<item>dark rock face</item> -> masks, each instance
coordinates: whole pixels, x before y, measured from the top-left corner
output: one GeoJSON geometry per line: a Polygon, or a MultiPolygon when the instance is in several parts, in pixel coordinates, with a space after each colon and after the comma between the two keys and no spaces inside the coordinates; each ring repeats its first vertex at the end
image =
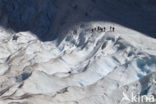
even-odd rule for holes
{"type": "Polygon", "coordinates": [[[2,26],[6,28],[10,28],[16,32],[23,31],[30,31],[37,35],[38,36],[40,40],[45,41],[53,40],[59,37],[61,41],[65,36],[68,30],[75,26],[75,25],[80,24],[80,25],[84,23],[100,21],[105,22],[113,22],[132,29],[140,32],[152,37],[156,38],[156,34],[155,36],[156,31],[155,26],[156,28],[156,22],[155,20],[156,16],[155,12],[156,12],[156,4],[154,0],[64,0],[66,1],[60,0],[0,0],[0,26],[2,26]]]}
{"type": "Polygon", "coordinates": [[[0,19],[1,24],[2,24],[8,28],[10,28],[17,32],[22,31],[31,31],[37,35],[38,35],[38,37],[42,39],[44,34],[48,34],[48,32],[54,19],[53,19],[55,14],[55,10],[53,5],[51,1],[49,0],[40,1],[38,0],[0,0],[0,15],[1,21],[0,19]]]}

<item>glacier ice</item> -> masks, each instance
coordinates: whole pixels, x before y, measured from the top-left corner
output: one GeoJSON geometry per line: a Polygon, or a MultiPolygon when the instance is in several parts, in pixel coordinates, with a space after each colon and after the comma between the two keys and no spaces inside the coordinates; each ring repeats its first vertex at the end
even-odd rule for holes
{"type": "Polygon", "coordinates": [[[41,42],[33,33],[29,32],[25,32],[13,33],[6,32],[7,36],[5,42],[1,39],[1,48],[0,46],[1,55],[0,62],[1,60],[0,69],[1,78],[0,85],[1,83],[0,89],[1,99],[0,101],[4,104],[16,102],[21,103],[25,103],[32,104],[36,103],[41,104],[45,103],[54,104],[78,104],[76,103],[85,104],[103,104],[103,102],[107,102],[107,104],[117,104],[121,103],[122,95],[123,91],[127,93],[134,92],[150,94],[155,94],[155,83],[156,53],[155,55],[156,47],[152,44],[156,44],[156,40],[146,36],[138,32],[126,28],[116,24],[120,30],[114,32],[92,33],[88,31],[80,29],[76,30],[78,31],[77,35],[71,33],[58,45],[51,41],[47,42],[41,42]],[[17,40],[12,38],[17,35],[17,40]],[[126,29],[129,31],[128,33],[124,32],[126,29]],[[135,83],[139,83],[136,88],[135,83]],[[135,38],[137,34],[139,38],[135,38]],[[136,34],[131,36],[131,33],[136,34]],[[144,40],[148,41],[145,44],[144,40]],[[152,48],[148,49],[150,45],[152,48]],[[146,85],[151,87],[144,86],[146,85]]]}
{"type": "Polygon", "coordinates": [[[156,39],[150,34],[155,33],[155,15],[151,16],[155,9],[148,9],[149,6],[156,1],[150,0],[142,0],[142,2],[133,0],[91,0],[91,2],[88,0],[65,0],[67,1],[57,0],[0,0],[0,82],[0,104],[131,104],[131,101],[122,101],[123,93],[129,97],[132,93],[140,96],[147,95],[152,95],[156,96],[156,39]],[[106,32],[91,32],[91,29],[97,27],[97,26],[106,27],[106,32]],[[108,30],[111,25],[116,28],[114,33],[108,30]],[[131,11],[130,7],[135,9],[131,11]],[[108,12],[113,10],[116,12],[108,12]],[[149,33],[150,37],[145,33],[149,33]],[[146,16],[143,11],[146,11],[146,16]],[[135,12],[135,10],[141,13],[135,12]],[[52,40],[50,41],[44,41],[46,40],[52,40]]]}

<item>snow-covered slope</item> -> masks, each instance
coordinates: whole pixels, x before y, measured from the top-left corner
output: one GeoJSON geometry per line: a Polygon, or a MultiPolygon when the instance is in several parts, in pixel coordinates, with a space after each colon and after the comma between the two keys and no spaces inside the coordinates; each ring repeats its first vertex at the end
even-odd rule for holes
{"type": "Polygon", "coordinates": [[[75,29],[69,31],[63,41],[57,46],[56,41],[42,42],[32,33],[27,31],[18,33],[12,32],[3,28],[0,29],[1,40],[0,49],[0,80],[0,104],[105,104],[122,104],[122,92],[128,93],[131,92],[138,92],[139,95],[145,90],[147,90],[145,85],[148,85],[150,87],[146,94],[150,93],[155,94],[155,79],[156,57],[156,40],[152,38],[146,36],[140,33],[114,23],[102,22],[94,22],[86,24],[86,27],[81,28],[81,25],[77,25],[75,29]],[[99,25],[108,27],[111,26],[117,27],[114,33],[108,30],[105,32],[91,32],[91,28],[99,25]],[[150,78],[150,81],[143,81],[150,78]],[[138,86],[134,86],[136,82],[138,86]],[[128,90],[123,90],[127,88],[128,85],[128,90]],[[139,86],[143,86],[142,88],[139,86]]]}

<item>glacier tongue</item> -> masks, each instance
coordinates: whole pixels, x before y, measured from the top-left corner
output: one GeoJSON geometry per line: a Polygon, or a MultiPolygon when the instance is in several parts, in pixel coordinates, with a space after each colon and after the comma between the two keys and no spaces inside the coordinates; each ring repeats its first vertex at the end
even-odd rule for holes
{"type": "MultiPolygon", "coordinates": [[[[108,32],[90,32],[91,27],[87,27],[83,29],[79,28],[69,31],[68,35],[64,39],[59,45],[54,41],[45,42],[41,42],[34,34],[28,31],[16,33],[0,28],[0,75],[0,104],[102,104],[106,101],[106,104],[122,104],[121,100],[123,91],[127,93],[136,92],[140,94],[147,90],[145,85],[148,85],[148,90],[146,94],[155,94],[155,84],[156,52],[156,40],[148,37],[140,33],[135,31],[116,24],[110,23],[102,23],[106,26],[113,25],[119,28],[114,32],[106,31],[108,32]],[[136,87],[136,83],[137,83],[139,87],[136,87]],[[73,31],[77,31],[76,33],[73,31]]],[[[94,23],[89,26],[98,25],[94,23]]]]}

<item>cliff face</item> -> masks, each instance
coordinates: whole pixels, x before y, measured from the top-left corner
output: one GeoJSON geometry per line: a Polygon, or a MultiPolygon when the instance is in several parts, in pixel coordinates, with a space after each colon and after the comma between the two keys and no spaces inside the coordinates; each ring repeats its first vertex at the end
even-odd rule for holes
{"type": "Polygon", "coordinates": [[[54,21],[55,9],[51,1],[51,0],[31,0],[0,0],[0,12],[1,24],[2,24],[7,27],[12,29],[17,32],[22,31],[31,31],[36,34],[37,34],[39,38],[44,38],[43,35],[48,34],[49,34],[50,29],[53,22],[54,21]]]}
{"type": "Polygon", "coordinates": [[[155,37],[155,28],[156,24],[155,20],[156,16],[155,12],[156,10],[155,2],[152,0],[130,0],[132,1],[126,0],[82,0],[68,0],[64,1],[60,0],[9,0],[0,0],[0,19],[1,17],[0,24],[1,26],[9,28],[15,31],[15,32],[26,31],[30,31],[37,35],[40,39],[40,40],[45,41],[53,40],[57,38],[61,41],[65,34],[75,26],[81,24],[85,24],[91,22],[99,21],[108,22],[114,22],[132,29],[136,30],[145,34],[152,37],[155,37]]]}

